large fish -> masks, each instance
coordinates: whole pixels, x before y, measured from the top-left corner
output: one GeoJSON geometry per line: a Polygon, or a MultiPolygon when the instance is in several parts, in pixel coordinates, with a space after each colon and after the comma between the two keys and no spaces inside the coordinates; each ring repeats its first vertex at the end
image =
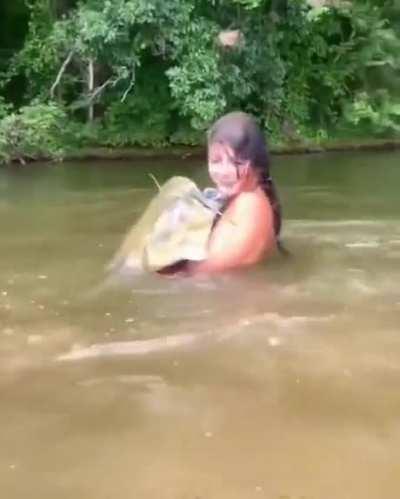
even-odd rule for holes
{"type": "Polygon", "coordinates": [[[210,188],[201,191],[194,182],[187,178],[177,176],[170,179],[161,187],[158,194],[154,197],[141,217],[133,226],[128,233],[119,249],[108,267],[109,271],[129,273],[154,272],[182,260],[188,260],[197,261],[206,259],[208,242],[215,216],[220,212],[226,201],[216,189],[210,188]]]}

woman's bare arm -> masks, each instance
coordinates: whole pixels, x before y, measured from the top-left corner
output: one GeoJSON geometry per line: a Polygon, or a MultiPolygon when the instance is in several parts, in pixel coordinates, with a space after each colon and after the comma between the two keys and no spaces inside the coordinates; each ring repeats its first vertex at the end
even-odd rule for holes
{"type": "Polygon", "coordinates": [[[214,273],[253,263],[261,259],[264,253],[275,245],[275,238],[273,228],[273,219],[272,212],[269,202],[263,193],[258,195],[255,191],[242,193],[235,201],[233,206],[227,210],[219,221],[210,239],[209,252],[207,260],[190,264],[189,269],[190,273],[214,273]]]}

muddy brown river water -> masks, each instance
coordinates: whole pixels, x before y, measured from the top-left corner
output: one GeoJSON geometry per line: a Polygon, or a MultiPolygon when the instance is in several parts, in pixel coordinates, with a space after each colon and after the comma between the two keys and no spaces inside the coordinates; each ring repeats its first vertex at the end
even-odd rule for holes
{"type": "Polygon", "coordinates": [[[103,270],[125,233],[156,190],[149,172],[161,181],[175,174],[187,175],[203,186],[208,182],[202,162],[85,163],[4,168],[0,172],[0,498],[4,499],[397,499],[400,494],[400,153],[354,153],[274,158],[274,174],[280,190],[285,215],[283,238],[293,257],[287,259],[278,257],[253,269],[202,280],[142,277],[102,286],[103,270]],[[61,355],[98,344],[119,345],[116,352],[68,361],[57,360],[61,355]]]}

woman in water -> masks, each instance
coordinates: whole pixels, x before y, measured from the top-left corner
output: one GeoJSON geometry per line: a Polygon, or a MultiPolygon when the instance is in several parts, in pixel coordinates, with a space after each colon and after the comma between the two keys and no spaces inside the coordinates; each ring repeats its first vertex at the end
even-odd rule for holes
{"type": "Polygon", "coordinates": [[[208,135],[208,166],[210,176],[219,192],[226,200],[224,207],[216,218],[210,235],[207,259],[199,262],[182,260],[158,272],[162,274],[173,274],[182,273],[192,275],[204,273],[211,274],[255,264],[267,257],[277,248],[283,251],[279,242],[279,235],[281,227],[281,211],[274,184],[269,173],[269,157],[264,136],[256,122],[251,116],[242,112],[233,112],[222,117],[211,128],[208,135]]]}
{"type": "Polygon", "coordinates": [[[281,211],[274,184],[270,176],[269,167],[269,157],[264,136],[254,119],[250,115],[240,112],[234,112],[224,116],[213,125],[208,134],[208,166],[210,176],[219,191],[226,197],[227,201],[221,215],[216,218],[210,238],[208,256],[207,260],[200,262],[192,262],[187,265],[190,274],[205,273],[214,273],[258,263],[271,254],[279,244],[279,234],[281,226],[281,211]]]}

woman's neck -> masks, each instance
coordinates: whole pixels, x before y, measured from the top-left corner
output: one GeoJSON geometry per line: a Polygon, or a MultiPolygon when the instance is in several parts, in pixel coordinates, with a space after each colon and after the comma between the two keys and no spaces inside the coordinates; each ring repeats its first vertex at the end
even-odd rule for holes
{"type": "Polygon", "coordinates": [[[242,186],[241,187],[240,192],[245,192],[254,191],[259,187],[261,187],[261,181],[260,177],[257,173],[252,170],[249,170],[248,174],[246,176],[243,180],[242,186]]]}

